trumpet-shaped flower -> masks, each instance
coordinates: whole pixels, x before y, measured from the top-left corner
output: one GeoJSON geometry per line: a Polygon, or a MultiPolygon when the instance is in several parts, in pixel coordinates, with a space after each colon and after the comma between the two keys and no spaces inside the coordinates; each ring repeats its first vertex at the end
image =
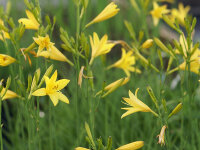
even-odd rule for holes
{"type": "Polygon", "coordinates": [[[86,148],[81,147],[77,147],[77,148],[74,149],[77,150],[91,150],[86,148]]]}
{"type": "Polygon", "coordinates": [[[28,18],[22,18],[18,20],[18,22],[23,24],[24,26],[25,24],[25,29],[29,29],[38,30],[40,25],[33,14],[31,14],[33,13],[28,10],[26,10],[26,14],[28,18]]]}
{"type": "MultiPolygon", "coordinates": [[[[9,39],[10,39],[10,37],[8,33],[2,30],[0,30],[0,40],[9,39]]],[[[0,19],[0,25],[4,26],[4,24],[3,20],[0,19]]]]}
{"type": "Polygon", "coordinates": [[[40,56],[47,58],[49,58],[55,60],[67,62],[71,65],[73,65],[73,63],[62,54],[54,45],[54,43],[50,42],[50,39],[48,35],[47,35],[44,37],[39,36],[38,38],[33,37],[35,38],[33,38],[34,40],[39,46],[37,54],[38,58],[40,56]]]}
{"type": "Polygon", "coordinates": [[[187,16],[190,9],[190,6],[186,6],[185,9],[183,3],[179,3],[178,8],[179,9],[175,9],[175,8],[171,10],[171,13],[172,21],[175,21],[175,18],[177,18],[180,24],[183,25],[184,25],[184,20],[187,16]]]}
{"type": "Polygon", "coordinates": [[[129,78],[130,74],[130,72],[135,72],[140,73],[142,72],[138,69],[132,66],[135,64],[135,56],[133,56],[133,52],[132,51],[128,51],[126,54],[126,50],[122,48],[122,55],[121,59],[117,61],[117,62],[107,68],[109,69],[113,67],[115,67],[123,69],[126,74],[129,78]]]}
{"type": "Polygon", "coordinates": [[[152,110],[145,104],[140,100],[137,97],[137,93],[139,89],[139,87],[135,92],[135,96],[129,89],[129,97],[131,98],[124,98],[122,99],[126,102],[125,104],[131,107],[124,108],[120,108],[128,111],[124,113],[121,117],[122,118],[123,118],[133,113],[141,111],[142,112],[150,112],[154,114],[156,116],[157,116],[159,115],[152,110]]]}
{"type": "Polygon", "coordinates": [[[142,148],[144,146],[144,142],[142,141],[135,141],[137,142],[133,142],[122,146],[116,149],[117,150],[136,150],[142,148]]]}
{"type": "Polygon", "coordinates": [[[164,125],[161,130],[159,135],[157,136],[159,139],[158,144],[161,144],[161,146],[165,145],[165,130],[167,127],[168,126],[164,125]]]}
{"type": "Polygon", "coordinates": [[[10,56],[4,54],[0,54],[0,66],[6,66],[16,61],[16,59],[10,56]]]}
{"type": "Polygon", "coordinates": [[[4,91],[5,93],[5,89],[4,87],[0,93],[0,96],[3,96],[2,100],[11,99],[18,97],[18,95],[14,92],[10,90],[7,90],[5,95],[3,97],[4,91]]]}
{"type": "Polygon", "coordinates": [[[52,101],[55,107],[57,105],[59,100],[60,100],[66,103],[69,103],[69,101],[67,97],[59,91],[62,89],[68,84],[70,80],[66,79],[64,79],[56,81],[57,77],[57,70],[56,70],[50,79],[46,76],[44,76],[46,85],[46,88],[41,88],[32,93],[32,95],[37,96],[42,96],[49,95],[49,96],[52,101]]]}
{"type": "Polygon", "coordinates": [[[115,44],[109,43],[108,44],[107,38],[108,40],[108,36],[106,35],[103,36],[101,40],[99,38],[97,34],[97,33],[94,32],[93,35],[93,40],[91,36],[90,37],[90,42],[92,50],[92,54],[91,59],[89,64],[91,65],[95,57],[108,53],[109,53],[115,44]]]}
{"type": "Polygon", "coordinates": [[[86,25],[86,27],[90,26],[92,24],[106,20],[116,15],[120,9],[116,7],[118,6],[113,2],[111,2],[111,3],[104,8],[104,9],[99,15],[86,25]]]}
{"type": "Polygon", "coordinates": [[[159,6],[155,1],[153,4],[153,10],[150,12],[153,18],[154,25],[156,26],[158,24],[159,20],[160,19],[163,17],[161,16],[170,12],[167,8],[167,5],[159,6]]]}

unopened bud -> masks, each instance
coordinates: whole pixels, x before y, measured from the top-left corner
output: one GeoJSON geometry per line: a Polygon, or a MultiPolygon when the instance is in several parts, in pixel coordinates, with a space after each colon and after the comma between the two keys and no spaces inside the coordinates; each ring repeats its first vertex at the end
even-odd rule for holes
{"type": "Polygon", "coordinates": [[[182,103],[179,103],[170,114],[169,113],[168,119],[173,115],[177,114],[182,108],[182,103]]]}
{"type": "Polygon", "coordinates": [[[144,49],[150,48],[153,44],[153,40],[151,39],[146,40],[144,43],[143,43],[141,47],[144,49]]]}

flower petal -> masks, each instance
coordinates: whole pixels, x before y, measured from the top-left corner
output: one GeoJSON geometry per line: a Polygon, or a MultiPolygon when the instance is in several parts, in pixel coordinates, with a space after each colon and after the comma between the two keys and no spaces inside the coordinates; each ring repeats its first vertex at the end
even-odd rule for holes
{"type": "Polygon", "coordinates": [[[32,95],[37,96],[43,96],[48,95],[46,93],[46,89],[45,88],[41,88],[32,93],[32,95]]]}
{"type": "Polygon", "coordinates": [[[53,103],[53,104],[55,107],[58,103],[59,96],[59,92],[55,92],[57,93],[49,94],[49,96],[50,98],[53,103]]]}
{"type": "Polygon", "coordinates": [[[56,83],[58,86],[57,90],[60,90],[64,88],[70,81],[71,80],[65,79],[61,79],[63,80],[58,80],[56,83]]]}
{"type": "Polygon", "coordinates": [[[69,104],[69,100],[65,95],[60,92],[59,93],[59,98],[58,99],[68,104],[69,104]]]}

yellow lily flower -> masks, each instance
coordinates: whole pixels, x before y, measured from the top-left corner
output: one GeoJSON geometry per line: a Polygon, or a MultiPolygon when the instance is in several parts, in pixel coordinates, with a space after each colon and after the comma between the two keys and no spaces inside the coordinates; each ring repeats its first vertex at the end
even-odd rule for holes
{"type": "MultiPolygon", "coordinates": [[[[8,33],[2,30],[0,30],[0,40],[4,41],[2,40],[6,39],[10,39],[10,37],[8,33]]],[[[0,19],[0,25],[4,26],[4,24],[3,20],[0,19]]]]}
{"type": "Polygon", "coordinates": [[[8,55],[2,54],[0,54],[0,66],[6,66],[16,61],[16,59],[8,55]]]}
{"type": "Polygon", "coordinates": [[[73,63],[62,54],[54,45],[54,43],[50,42],[50,39],[48,35],[47,35],[44,37],[39,36],[38,38],[33,37],[35,38],[33,38],[34,40],[39,46],[37,54],[37,57],[41,56],[47,58],[49,58],[55,60],[67,62],[71,65],[73,66],[73,63]]]}
{"type": "Polygon", "coordinates": [[[18,20],[18,22],[23,24],[24,26],[25,24],[25,29],[29,29],[38,30],[40,25],[33,14],[31,14],[33,13],[28,10],[26,10],[26,14],[28,18],[22,18],[18,20]]]}
{"type": "Polygon", "coordinates": [[[175,21],[175,18],[177,18],[180,24],[184,26],[184,20],[187,16],[190,9],[190,6],[186,6],[185,9],[183,3],[179,3],[178,8],[179,9],[175,9],[175,8],[171,10],[171,13],[172,21],[175,21]]]}
{"type": "Polygon", "coordinates": [[[140,100],[137,97],[137,93],[139,89],[140,88],[136,89],[135,94],[135,96],[129,89],[129,97],[131,98],[124,98],[122,99],[126,102],[125,104],[131,107],[124,108],[120,108],[128,111],[124,113],[121,117],[122,118],[123,118],[133,113],[141,111],[142,112],[150,112],[154,114],[156,116],[157,116],[159,115],[152,110],[145,104],[140,100]]]}
{"type": "Polygon", "coordinates": [[[161,130],[159,135],[157,136],[159,139],[158,144],[161,144],[161,146],[165,145],[165,130],[167,127],[168,126],[164,125],[161,130]]]}
{"type": "MultiPolygon", "coordinates": [[[[18,95],[14,92],[10,90],[9,91],[8,89],[6,93],[2,99],[3,100],[10,99],[18,97],[18,95]]],[[[5,88],[3,88],[0,94],[2,97],[4,92],[5,92],[5,88]]]]}
{"type": "MultiPolygon", "coordinates": [[[[200,68],[200,51],[198,48],[191,57],[190,60],[190,71],[195,73],[198,74],[199,74],[200,68]]],[[[186,62],[184,62],[178,67],[182,70],[186,70],[185,69],[187,70],[189,68],[186,68],[186,62]]]]}
{"type": "Polygon", "coordinates": [[[166,14],[170,12],[171,11],[167,9],[167,5],[159,6],[155,1],[153,4],[153,10],[149,13],[152,15],[154,24],[156,27],[157,23],[158,25],[159,19],[161,19],[163,14],[166,14]]]}
{"type": "Polygon", "coordinates": [[[45,82],[46,84],[46,88],[41,88],[32,93],[32,95],[37,96],[42,96],[49,95],[50,98],[54,105],[55,107],[58,103],[58,100],[60,100],[66,103],[69,103],[69,101],[67,97],[59,91],[62,89],[71,81],[67,79],[64,79],[56,81],[57,77],[57,70],[56,70],[50,79],[46,76],[44,76],[45,82]]]}
{"type": "Polygon", "coordinates": [[[144,142],[142,141],[135,141],[137,142],[133,142],[122,146],[116,149],[117,150],[136,150],[142,148],[144,146],[144,142]]]}
{"type": "Polygon", "coordinates": [[[99,40],[99,38],[97,34],[97,33],[94,32],[93,35],[93,40],[91,36],[90,37],[90,42],[92,50],[92,54],[91,59],[89,63],[91,65],[95,57],[108,53],[109,53],[115,44],[109,43],[108,44],[107,38],[108,40],[108,36],[106,35],[103,36],[101,40],[99,40]]]}
{"type": "MultiPolygon", "coordinates": [[[[190,58],[190,71],[195,73],[197,74],[199,73],[200,65],[200,50],[197,48],[195,52],[194,52],[190,58]]],[[[189,49],[187,42],[187,41],[184,35],[181,35],[180,38],[180,44],[182,48],[184,57],[185,60],[187,57],[187,53],[188,49],[190,51],[192,51],[193,47],[193,43],[191,43],[191,47],[189,49]]],[[[186,61],[184,61],[180,66],[179,64],[179,68],[182,70],[185,70],[185,67],[187,70],[186,65],[186,61]]],[[[176,50],[177,53],[180,53],[178,52],[180,51],[176,50]]]]}
{"type": "Polygon", "coordinates": [[[91,25],[95,23],[103,21],[108,19],[116,15],[120,9],[116,7],[118,6],[113,2],[111,2],[111,3],[104,8],[104,9],[99,15],[86,25],[86,28],[91,25]]]}
{"type": "Polygon", "coordinates": [[[126,50],[122,48],[122,54],[121,59],[117,61],[117,62],[107,68],[109,69],[113,67],[115,67],[123,69],[126,74],[129,78],[130,74],[130,72],[135,72],[140,73],[142,72],[138,69],[132,66],[135,64],[135,56],[133,56],[133,52],[132,51],[128,51],[126,54],[126,50]]]}
{"type": "Polygon", "coordinates": [[[91,150],[86,148],[81,147],[77,147],[77,148],[74,149],[77,150],[91,150]]]}

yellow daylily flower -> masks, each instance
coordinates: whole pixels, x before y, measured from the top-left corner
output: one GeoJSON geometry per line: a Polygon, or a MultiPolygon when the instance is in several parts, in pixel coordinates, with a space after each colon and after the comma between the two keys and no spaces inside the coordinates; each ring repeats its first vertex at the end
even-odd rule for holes
{"type": "Polygon", "coordinates": [[[136,150],[142,148],[144,145],[144,141],[135,141],[137,142],[133,142],[122,146],[116,149],[117,150],[136,150]]]}
{"type": "Polygon", "coordinates": [[[106,6],[102,12],[90,22],[86,25],[86,28],[91,25],[95,23],[103,21],[108,19],[116,15],[120,9],[116,7],[118,6],[113,2],[110,3],[110,4],[106,6]]]}
{"type": "Polygon", "coordinates": [[[54,105],[55,106],[57,105],[59,100],[60,100],[66,103],[69,103],[69,101],[67,97],[59,91],[62,89],[71,81],[67,79],[63,79],[56,81],[57,77],[57,70],[56,70],[50,79],[46,76],[44,76],[45,81],[46,85],[46,88],[41,88],[32,93],[32,95],[37,96],[42,96],[49,95],[50,98],[54,105]]]}
{"type": "Polygon", "coordinates": [[[0,66],[6,66],[16,61],[16,59],[8,55],[2,54],[0,54],[0,66]]]}
{"type": "MultiPolygon", "coordinates": [[[[198,74],[199,74],[200,68],[200,51],[198,48],[191,57],[190,60],[190,71],[195,73],[198,74]]],[[[186,70],[185,69],[187,70],[189,68],[186,68],[186,62],[183,62],[180,66],[179,64],[179,68],[182,70],[186,70]]]]}
{"type": "Polygon", "coordinates": [[[163,14],[166,14],[170,12],[171,11],[167,9],[167,5],[165,5],[159,6],[155,1],[153,4],[153,10],[149,13],[152,15],[154,24],[156,26],[158,23],[160,18],[161,19],[163,14]]]}
{"type": "Polygon", "coordinates": [[[77,150],[91,150],[83,147],[78,147],[74,149],[77,150]]]}
{"type": "Polygon", "coordinates": [[[124,98],[122,99],[126,102],[125,104],[131,107],[124,108],[120,108],[128,111],[124,113],[121,117],[122,118],[123,118],[133,113],[141,111],[142,112],[150,112],[154,114],[156,116],[157,116],[159,115],[152,110],[145,104],[140,100],[137,97],[137,93],[139,89],[140,88],[136,89],[135,94],[135,96],[129,89],[129,97],[131,98],[124,98]]]}
{"type": "MultiPolygon", "coordinates": [[[[0,40],[9,39],[10,39],[9,33],[6,32],[2,30],[0,30],[0,40]]],[[[0,19],[0,25],[4,26],[4,24],[3,20],[0,19]]]]}
{"type": "Polygon", "coordinates": [[[172,21],[175,21],[175,18],[177,18],[180,24],[184,26],[184,20],[187,16],[190,9],[190,6],[186,6],[185,9],[183,3],[179,3],[178,8],[179,9],[175,9],[175,8],[171,10],[171,15],[172,21]]]}
{"type": "Polygon", "coordinates": [[[94,32],[93,35],[93,39],[90,35],[90,42],[92,50],[92,54],[91,59],[89,63],[91,65],[95,57],[108,53],[109,53],[114,46],[116,44],[108,43],[107,39],[108,41],[108,36],[106,35],[103,36],[102,39],[99,39],[98,35],[96,35],[98,34],[94,32]]]}
{"type": "Polygon", "coordinates": [[[26,14],[28,18],[22,18],[18,20],[18,22],[23,24],[24,26],[25,24],[25,29],[29,29],[38,30],[40,25],[33,14],[33,13],[28,10],[26,10],[26,14]]]}
{"type": "Polygon", "coordinates": [[[133,56],[133,52],[132,51],[128,51],[126,54],[126,50],[122,48],[122,54],[121,59],[117,61],[117,62],[112,65],[111,65],[107,68],[109,69],[113,67],[115,67],[123,69],[126,74],[129,78],[130,74],[130,72],[135,72],[140,73],[142,72],[138,69],[132,66],[135,64],[135,56],[133,56]]]}
{"type": "Polygon", "coordinates": [[[161,144],[161,146],[165,145],[165,130],[167,127],[168,126],[164,125],[161,130],[159,135],[157,136],[159,139],[158,144],[161,144]]]}
{"type": "Polygon", "coordinates": [[[47,35],[44,37],[39,36],[38,38],[33,37],[35,38],[33,38],[34,40],[39,46],[37,54],[37,57],[41,56],[47,58],[49,58],[55,60],[67,62],[71,65],[73,66],[73,63],[62,54],[54,45],[54,43],[50,42],[50,39],[48,35],[47,35]]]}
{"type": "MultiPolygon", "coordinates": [[[[2,99],[2,100],[11,99],[18,97],[18,95],[14,92],[10,90],[7,90],[6,93],[2,99]]],[[[5,88],[3,88],[0,94],[2,97],[4,92],[5,92],[5,88]]]]}

